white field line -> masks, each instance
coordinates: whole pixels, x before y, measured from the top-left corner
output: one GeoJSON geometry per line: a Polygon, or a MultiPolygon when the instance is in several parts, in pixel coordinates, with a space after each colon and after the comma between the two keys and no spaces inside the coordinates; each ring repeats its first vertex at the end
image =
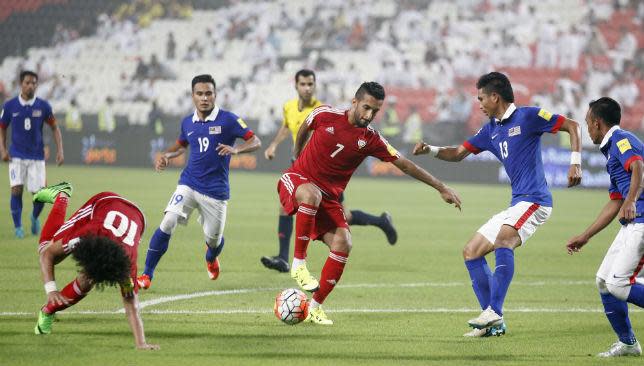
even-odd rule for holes
{"type": "MultiPolygon", "coordinates": [[[[475,313],[481,312],[479,308],[384,308],[380,309],[358,308],[345,308],[343,309],[329,309],[324,311],[331,313],[357,313],[368,314],[378,313],[382,314],[391,313],[475,313]]],[[[172,315],[178,314],[185,315],[216,315],[239,314],[271,314],[273,309],[267,308],[262,309],[230,309],[208,310],[152,310],[142,311],[143,314],[172,315]]],[[[603,313],[603,309],[597,308],[510,308],[505,310],[505,313],[603,313]]],[[[113,311],[63,311],[62,314],[69,315],[119,315],[125,313],[121,310],[115,310],[113,311]]],[[[32,316],[36,316],[37,312],[0,312],[0,316],[9,317],[32,316]]],[[[629,312],[635,312],[640,313],[644,311],[641,309],[629,309],[629,312]]]]}
{"type": "MultiPolygon", "coordinates": [[[[201,292],[180,295],[166,296],[150,300],[140,302],[140,308],[143,309],[147,307],[161,304],[183,300],[187,300],[201,297],[251,293],[271,291],[279,291],[284,288],[253,288],[241,289],[221,290],[201,292]]],[[[338,285],[338,288],[406,288],[429,287],[451,287],[470,286],[470,283],[456,282],[424,282],[422,283],[390,284],[380,283],[382,284],[358,284],[338,285]]],[[[534,286],[557,285],[594,285],[594,281],[563,281],[547,282],[543,281],[533,282],[525,282],[517,281],[512,284],[518,286],[534,286]]]]}
{"type": "MultiPolygon", "coordinates": [[[[140,302],[139,306],[142,310],[151,306],[203,297],[233,295],[272,291],[278,291],[283,288],[252,288],[208,291],[161,297],[140,302]]],[[[479,312],[479,309],[461,308],[456,309],[444,308],[413,308],[411,309],[342,309],[330,310],[329,312],[364,313],[430,313],[479,312]]],[[[339,285],[340,288],[407,288],[430,287],[452,287],[469,286],[469,283],[459,282],[423,282],[421,283],[391,284],[357,284],[339,285]]],[[[269,313],[271,309],[222,309],[216,310],[193,311],[189,310],[150,310],[141,312],[152,314],[230,314],[241,313],[248,314],[269,313]]],[[[536,281],[530,282],[514,281],[513,286],[549,286],[556,285],[577,286],[581,285],[588,286],[594,285],[594,281],[536,281]]],[[[521,312],[571,313],[576,312],[603,312],[599,308],[591,309],[572,308],[568,309],[546,308],[520,308],[507,311],[521,312]]],[[[65,314],[96,315],[123,314],[124,308],[111,311],[64,311],[65,314]]],[[[0,316],[19,316],[34,315],[34,312],[20,312],[0,311],[0,316]]]]}

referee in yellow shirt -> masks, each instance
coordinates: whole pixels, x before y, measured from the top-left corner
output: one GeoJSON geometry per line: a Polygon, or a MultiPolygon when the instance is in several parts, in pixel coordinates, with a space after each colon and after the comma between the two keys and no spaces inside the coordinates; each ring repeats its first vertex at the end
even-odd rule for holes
{"type": "MultiPolygon", "coordinates": [[[[319,100],[315,99],[316,77],[312,70],[302,69],[295,74],[295,88],[299,97],[287,101],[283,107],[283,122],[275,137],[264,153],[265,158],[270,160],[274,158],[278,145],[291,135],[294,144],[299,128],[311,111],[322,104],[319,100]]],[[[293,226],[293,217],[286,214],[280,206],[278,226],[279,256],[262,256],[261,261],[265,267],[287,273],[290,269],[289,263],[290,242],[293,226]]],[[[389,244],[394,245],[397,240],[397,233],[392,223],[391,216],[385,211],[378,217],[359,210],[347,211],[345,207],[346,222],[351,225],[370,225],[379,227],[386,234],[389,244]]],[[[339,202],[343,201],[342,195],[339,202]]]]}

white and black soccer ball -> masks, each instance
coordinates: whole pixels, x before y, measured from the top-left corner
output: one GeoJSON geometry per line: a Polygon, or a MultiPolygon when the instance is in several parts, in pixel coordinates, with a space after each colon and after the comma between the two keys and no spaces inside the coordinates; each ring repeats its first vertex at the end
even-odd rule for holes
{"type": "Polygon", "coordinates": [[[297,289],[290,288],[282,291],[276,296],[274,307],[274,313],[276,317],[286,324],[293,325],[297,324],[305,320],[308,315],[308,303],[306,294],[297,289]]]}

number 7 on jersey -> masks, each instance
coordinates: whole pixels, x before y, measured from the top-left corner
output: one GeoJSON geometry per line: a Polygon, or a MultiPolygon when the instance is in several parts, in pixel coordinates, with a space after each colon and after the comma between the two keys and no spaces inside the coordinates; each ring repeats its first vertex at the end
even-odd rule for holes
{"type": "Polygon", "coordinates": [[[333,159],[338,153],[344,149],[344,145],[339,143],[337,144],[336,145],[337,149],[330,154],[330,155],[333,159]]]}

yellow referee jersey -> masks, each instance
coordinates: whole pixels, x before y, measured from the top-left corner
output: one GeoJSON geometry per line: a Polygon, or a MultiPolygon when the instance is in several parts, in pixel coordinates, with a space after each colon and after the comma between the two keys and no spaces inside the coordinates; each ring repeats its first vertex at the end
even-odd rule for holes
{"type": "Polygon", "coordinates": [[[292,134],[293,142],[295,142],[299,128],[309,115],[311,111],[322,104],[319,100],[313,98],[311,105],[304,107],[302,111],[298,111],[298,98],[296,98],[286,102],[283,107],[283,125],[289,129],[292,134]]]}

